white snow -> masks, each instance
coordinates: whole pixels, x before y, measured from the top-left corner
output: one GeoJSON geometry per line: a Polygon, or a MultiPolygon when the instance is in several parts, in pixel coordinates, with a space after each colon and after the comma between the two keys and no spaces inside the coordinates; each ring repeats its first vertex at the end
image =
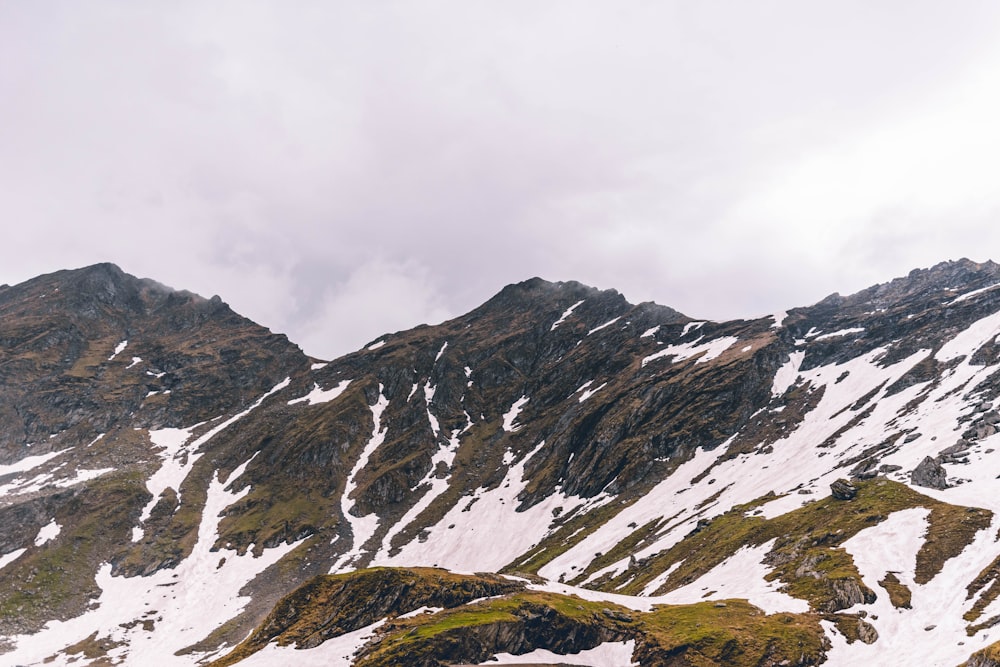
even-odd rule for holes
{"type": "Polygon", "coordinates": [[[704,600],[745,599],[769,614],[783,612],[804,613],[809,611],[809,604],[804,600],[792,597],[778,590],[783,584],[779,581],[768,582],[763,577],[771,570],[762,563],[764,557],[772,549],[775,539],[757,547],[744,547],[723,562],[695,581],[657,598],[668,604],[693,604],[704,600]]]}
{"type": "Polygon", "coordinates": [[[963,331],[958,334],[941,348],[935,356],[938,360],[947,361],[962,355],[969,355],[994,338],[1000,333],[1000,311],[979,320],[963,331]]]}
{"type": "Polygon", "coordinates": [[[682,331],[681,336],[682,338],[690,332],[694,330],[700,329],[707,321],[694,321],[686,324],[682,331]]]}
{"type": "Polygon", "coordinates": [[[126,368],[126,369],[130,369],[135,366],[142,362],[142,361],[141,357],[133,356],[131,360],[131,362],[126,368]]]}
{"type": "MultiPolygon", "coordinates": [[[[870,646],[859,642],[849,645],[828,629],[833,645],[826,664],[835,665],[879,664],[917,664],[932,667],[952,667],[963,662],[973,652],[991,643],[989,629],[970,637],[966,635],[963,614],[975,601],[966,599],[966,587],[995,556],[997,548],[995,537],[1000,520],[995,519],[991,527],[978,533],[973,543],[958,556],[946,562],[940,574],[926,584],[914,584],[915,557],[922,543],[928,510],[917,508],[894,513],[883,522],[860,532],[842,545],[853,557],[866,585],[879,594],[875,604],[862,606],[869,616],[865,619],[879,632],[879,639],[870,646]],[[912,592],[912,609],[895,609],[878,583],[888,572],[893,572],[912,592]]],[[[858,606],[846,611],[853,612],[863,608],[858,606]]]]}
{"type": "Polygon", "coordinates": [[[56,538],[59,534],[61,530],[61,527],[54,518],[49,523],[42,527],[39,532],[34,541],[34,546],[39,547],[56,538]]]}
{"type": "MultiPolygon", "coordinates": [[[[287,545],[265,550],[261,557],[241,556],[231,550],[210,551],[217,538],[218,514],[250,490],[235,494],[225,491],[226,483],[213,478],[209,487],[196,543],[190,556],[173,569],[164,569],[146,577],[111,577],[111,566],[107,563],[100,568],[96,580],[102,592],[96,603],[82,615],[67,621],[50,621],[40,633],[11,637],[13,650],[3,656],[6,665],[69,665],[78,659],[61,654],[55,662],[46,660],[65,647],[81,641],[96,632],[98,637],[128,644],[110,651],[109,658],[125,666],[192,667],[202,655],[175,656],[177,651],[201,640],[215,628],[241,611],[250,598],[239,596],[239,591],[258,574],[298,546],[287,545]],[[141,620],[153,621],[154,632],[144,630],[141,620]]],[[[230,482],[242,472],[245,463],[230,476],[230,482]]]]}
{"type": "Polygon", "coordinates": [[[30,471],[42,465],[52,459],[69,450],[64,449],[52,452],[46,454],[23,458],[11,464],[0,464],[0,477],[12,473],[18,473],[30,471]]]}
{"type": "Polygon", "coordinates": [[[435,363],[441,358],[448,346],[448,342],[446,340],[439,350],[435,357],[435,363]]]}
{"type": "Polygon", "coordinates": [[[309,405],[313,405],[330,402],[340,396],[352,382],[351,380],[343,380],[334,387],[328,390],[322,389],[318,383],[314,383],[314,387],[310,393],[302,397],[288,401],[288,405],[298,404],[303,402],[309,405]]]}
{"type": "Polygon", "coordinates": [[[773,323],[770,328],[781,328],[783,322],[787,317],[788,315],[787,311],[781,311],[769,316],[773,319],[773,323]]]}
{"type": "Polygon", "coordinates": [[[275,643],[271,643],[261,650],[238,663],[239,667],[350,667],[353,655],[373,636],[378,628],[385,623],[385,619],[355,631],[330,639],[311,649],[297,649],[293,646],[279,646],[275,643]]]}
{"type": "Polygon", "coordinates": [[[668,356],[674,357],[673,364],[699,355],[696,363],[705,363],[718,357],[739,340],[735,337],[725,336],[702,343],[701,337],[689,343],[670,345],[643,359],[640,366],[644,367],[650,362],[668,356]]]}
{"type": "Polygon", "coordinates": [[[582,304],[585,300],[581,300],[571,305],[567,310],[563,312],[559,319],[551,325],[550,331],[554,330],[568,318],[572,314],[574,310],[582,304]]]}
{"type": "Polygon", "coordinates": [[[605,328],[610,326],[621,319],[621,316],[612,319],[588,331],[588,336],[597,332],[605,328]]]}
{"type": "Polygon", "coordinates": [[[640,336],[640,338],[651,337],[655,336],[661,327],[661,325],[657,325],[643,332],[640,336]]]}
{"type": "Polygon", "coordinates": [[[588,399],[596,393],[605,387],[609,383],[605,382],[595,388],[591,389],[586,389],[578,398],[578,402],[582,403],[588,399]]]}
{"type": "Polygon", "coordinates": [[[385,428],[380,421],[389,400],[384,396],[384,386],[379,383],[379,395],[375,405],[371,406],[373,429],[371,436],[347,478],[341,500],[341,512],[351,528],[353,538],[352,549],[344,555],[331,569],[331,573],[336,573],[353,564],[362,553],[364,545],[377,529],[379,519],[376,513],[361,517],[354,516],[350,512],[352,501],[350,497],[357,487],[357,476],[366,465],[371,456],[384,441],[386,434],[385,428]]]}
{"type": "Polygon", "coordinates": [[[961,295],[947,303],[946,306],[950,306],[967,300],[986,292],[1000,287],[1000,282],[989,286],[968,292],[961,295]]]}
{"type": "Polygon", "coordinates": [[[316,362],[318,363],[313,363],[310,368],[313,371],[319,370],[325,367],[330,363],[328,362],[316,362]]]}
{"type": "Polygon", "coordinates": [[[815,337],[815,340],[824,340],[852,335],[865,332],[865,328],[852,327],[854,328],[848,328],[820,335],[815,337]]]}
{"type": "Polygon", "coordinates": [[[566,496],[558,490],[550,496],[523,512],[516,511],[519,504],[517,497],[526,486],[525,465],[544,445],[544,440],[509,469],[502,483],[494,489],[478,488],[471,498],[465,497],[449,510],[437,524],[428,528],[426,541],[414,540],[404,545],[398,554],[390,558],[383,554],[373,565],[406,566],[424,565],[441,567],[458,572],[496,571],[538,543],[548,532],[555,508],[560,507],[567,512],[582,505],[592,509],[609,501],[609,497],[601,496],[587,500],[566,496]]]}
{"type": "Polygon", "coordinates": [[[181,486],[197,460],[202,456],[198,449],[216,435],[250,413],[262,404],[265,399],[289,385],[290,377],[285,379],[263,395],[247,409],[229,418],[189,443],[192,432],[202,424],[197,424],[184,429],[170,428],[149,431],[149,436],[154,445],[163,449],[159,453],[163,460],[163,464],[146,482],[147,487],[153,498],[147,504],[140,517],[140,522],[145,522],[162,493],[168,488],[173,488],[177,494],[179,505],[181,501],[181,486]]]}
{"type": "Polygon", "coordinates": [[[0,570],[16,560],[28,550],[25,548],[20,548],[2,556],[0,556],[0,570]]]}
{"type": "Polygon", "coordinates": [[[514,432],[520,427],[514,425],[523,407],[530,399],[527,396],[523,395],[514,402],[511,407],[503,416],[503,429],[508,432],[514,432]]]}
{"type": "Polygon", "coordinates": [[[113,353],[107,360],[109,362],[113,360],[126,348],[128,344],[128,340],[123,340],[117,345],[113,353]]]}
{"type": "Polygon", "coordinates": [[[776,373],[773,381],[771,393],[775,397],[783,395],[795,382],[799,374],[799,369],[804,359],[805,355],[805,351],[791,352],[789,361],[784,364],[776,373]]]}
{"type": "Polygon", "coordinates": [[[386,340],[380,340],[367,346],[366,350],[372,351],[376,350],[382,347],[386,344],[386,340]]]}
{"type": "Polygon", "coordinates": [[[606,642],[592,649],[569,654],[559,654],[543,649],[537,649],[531,652],[520,655],[514,655],[507,653],[498,654],[488,660],[477,664],[486,665],[540,664],[580,665],[592,667],[634,667],[639,664],[632,662],[632,655],[635,649],[635,640],[631,640],[623,642],[606,642]]]}

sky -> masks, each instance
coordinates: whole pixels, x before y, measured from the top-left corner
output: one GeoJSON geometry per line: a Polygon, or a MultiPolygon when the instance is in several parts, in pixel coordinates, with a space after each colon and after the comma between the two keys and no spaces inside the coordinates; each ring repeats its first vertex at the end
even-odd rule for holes
{"type": "Polygon", "coordinates": [[[617,289],[634,303],[653,300],[698,318],[725,319],[759,316],[851,292],[948,259],[1000,259],[1000,3],[985,1],[596,1],[321,2],[96,0],[0,0],[0,282],[13,284],[47,272],[110,260],[135,275],[208,296],[218,294],[237,311],[292,339],[316,357],[333,358],[392,332],[461,315],[509,284],[537,276],[617,289]]]}

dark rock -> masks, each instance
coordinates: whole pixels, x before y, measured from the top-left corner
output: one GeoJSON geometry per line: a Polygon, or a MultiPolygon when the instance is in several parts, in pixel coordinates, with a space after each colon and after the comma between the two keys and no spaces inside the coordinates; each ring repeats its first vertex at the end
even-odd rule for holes
{"type": "Polygon", "coordinates": [[[921,437],[921,433],[917,432],[913,432],[906,435],[903,441],[904,443],[908,443],[913,441],[921,437]]]}
{"type": "Polygon", "coordinates": [[[910,473],[911,481],[914,485],[938,489],[944,489],[948,487],[947,480],[947,474],[945,470],[941,465],[939,461],[928,456],[910,473]]]}
{"type": "Polygon", "coordinates": [[[880,473],[886,474],[890,473],[895,472],[902,469],[902,466],[890,464],[882,464],[878,469],[880,473]]]}
{"type": "Polygon", "coordinates": [[[834,481],[831,485],[831,495],[835,498],[839,500],[849,501],[856,497],[857,493],[857,488],[847,480],[841,478],[834,481]]]}

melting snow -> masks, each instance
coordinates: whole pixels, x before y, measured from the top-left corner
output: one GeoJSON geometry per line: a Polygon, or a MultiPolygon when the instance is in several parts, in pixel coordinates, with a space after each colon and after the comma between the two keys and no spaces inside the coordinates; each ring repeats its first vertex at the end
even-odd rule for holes
{"type": "Polygon", "coordinates": [[[135,366],[142,362],[142,361],[141,357],[133,356],[131,362],[126,368],[126,369],[130,369],[135,366]]]}
{"type": "Polygon", "coordinates": [[[588,331],[588,336],[605,328],[613,324],[622,318],[619,316],[592,329],[588,331]]]}
{"type": "Polygon", "coordinates": [[[947,303],[946,306],[950,306],[972,298],[986,292],[1000,287],[1000,282],[986,287],[968,292],[961,295],[947,303]]]}
{"type": "MultiPolygon", "coordinates": [[[[605,387],[609,383],[605,382],[599,386],[593,389],[588,389],[581,394],[578,398],[578,402],[582,403],[588,399],[596,393],[605,387]]],[[[590,382],[587,383],[589,386],[590,382]]]]}
{"type": "Polygon", "coordinates": [[[648,329],[641,334],[640,338],[649,337],[653,337],[658,332],[662,325],[657,325],[649,329],[648,329]]]}
{"type": "Polygon", "coordinates": [[[322,389],[318,383],[314,383],[314,389],[308,394],[300,398],[288,401],[288,405],[291,405],[305,402],[308,405],[314,405],[329,402],[340,396],[350,384],[352,380],[344,380],[334,387],[328,390],[322,389]]]}
{"type": "Polygon", "coordinates": [[[41,528],[34,541],[35,546],[39,547],[56,538],[59,534],[61,530],[61,526],[53,518],[49,523],[41,528]]]}
{"type": "Polygon", "coordinates": [[[523,396],[514,402],[508,412],[503,415],[503,429],[508,432],[515,432],[519,427],[515,427],[515,423],[523,407],[530,399],[526,396],[523,396]]]}
{"type": "Polygon", "coordinates": [[[551,325],[550,331],[554,330],[568,318],[572,314],[574,310],[582,304],[585,300],[580,300],[572,305],[565,311],[563,313],[558,320],[551,325]]]}
{"type": "Polygon", "coordinates": [[[859,333],[864,333],[866,329],[855,327],[853,328],[848,328],[816,336],[814,340],[824,340],[851,335],[859,333]]]}
{"type": "MultiPolygon", "coordinates": [[[[251,599],[238,594],[246,584],[297,546],[287,545],[265,550],[261,557],[241,556],[231,550],[211,551],[217,536],[218,516],[223,510],[248,492],[249,487],[236,495],[225,490],[226,484],[214,478],[209,487],[196,543],[190,556],[173,569],[164,569],[146,577],[112,577],[109,563],[100,568],[96,580],[102,592],[95,605],[81,616],[67,621],[51,621],[39,634],[11,637],[13,650],[3,656],[5,664],[68,664],[72,660],[50,663],[45,660],[61,648],[78,642],[97,632],[98,637],[129,644],[112,650],[108,657],[116,662],[123,659],[125,665],[189,666],[198,662],[199,654],[176,656],[176,652],[201,640],[217,626],[239,613],[251,599]],[[152,621],[155,631],[149,632],[143,628],[142,620],[152,621]]],[[[230,482],[242,472],[245,463],[230,476],[230,482]]]]}
{"type": "Polygon", "coordinates": [[[727,336],[699,344],[702,338],[698,338],[693,342],[668,346],[644,358],[641,363],[642,368],[650,362],[663,357],[671,356],[675,357],[674,363],[679,362],[700,355],[695,363],[705,363],[718,357],[739,340],[735,337],[727,336]]]}
{"type": "Polygon", "coordinates": [[[128,340],[122,340],[116,347],[112,355],[108,359],[107,361],[111,361],[126,348],[128,344],[128,340]]]}
{"type": "Polygon", "coordinates": [[[238,663],[239,667],[275,667],[281,665],[300,667],[351,667],[353,655],[373,636],[378,628],[385,623],[385,618],[364,628],[329,639],[318,646],[310,649],[297,649],[292,646],[279,646],[275,643],[271,643],[261,650],[238,663]]]}
{"type": "Polygon", "coordinates": [[[771,570],[761,562],[773,546],[775,539],[756,547],[744,547],[707,573],[691,583],[674,590],[658,598],[667,604],[691,604],[706,600],[718,600],[730,598],[745,599],[769,614],[783,612],[804,613],[809,611],[809,604],[804,600],[792,597],[778,590],[783,584],[779,581],[768,582],[763,578],[771,570]]]}
{"type": "Polygon", "coordinates": [[[353,539],[352,549],[341,558],[330,571],[336,572],[353,563],[362,552],[363,545],[376,531],[379,519],[375,512],[361,518],[350,514],[351,495],[357,487],[357,476],[367,464],[370,457],[384,441],[387,432],[380,421],[389,400],[383,395],[384,387],[380,382],[378,400],[371,408],[373,423],[372,435],[348,476],[341,499],[341,512],[351,528],[353,539]]]}
{"type": "Polygon", "coordinates": [[[28,550],[26,548],[22,548],[13,551],[0,557],[0,570],[16,560],[28,550]]]}

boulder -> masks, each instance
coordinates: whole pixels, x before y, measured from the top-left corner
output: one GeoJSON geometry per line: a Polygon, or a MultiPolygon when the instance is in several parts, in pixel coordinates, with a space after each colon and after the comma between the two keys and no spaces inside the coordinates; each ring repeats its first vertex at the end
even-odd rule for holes
{"type": "Polygon", "coordinates": [[[947,473],[938,460],[927,456],[910,474],[912,484],[928,488],[943,489],[948,488],[947,479],[947,473]]]}
{"type": "Polygon", "coordinates": [[[831,483],[831,494],[835,499],[847,501],[852,500],[857,494],[857,489],[852,483],[847,480],[841,478],[831,483]]]}

